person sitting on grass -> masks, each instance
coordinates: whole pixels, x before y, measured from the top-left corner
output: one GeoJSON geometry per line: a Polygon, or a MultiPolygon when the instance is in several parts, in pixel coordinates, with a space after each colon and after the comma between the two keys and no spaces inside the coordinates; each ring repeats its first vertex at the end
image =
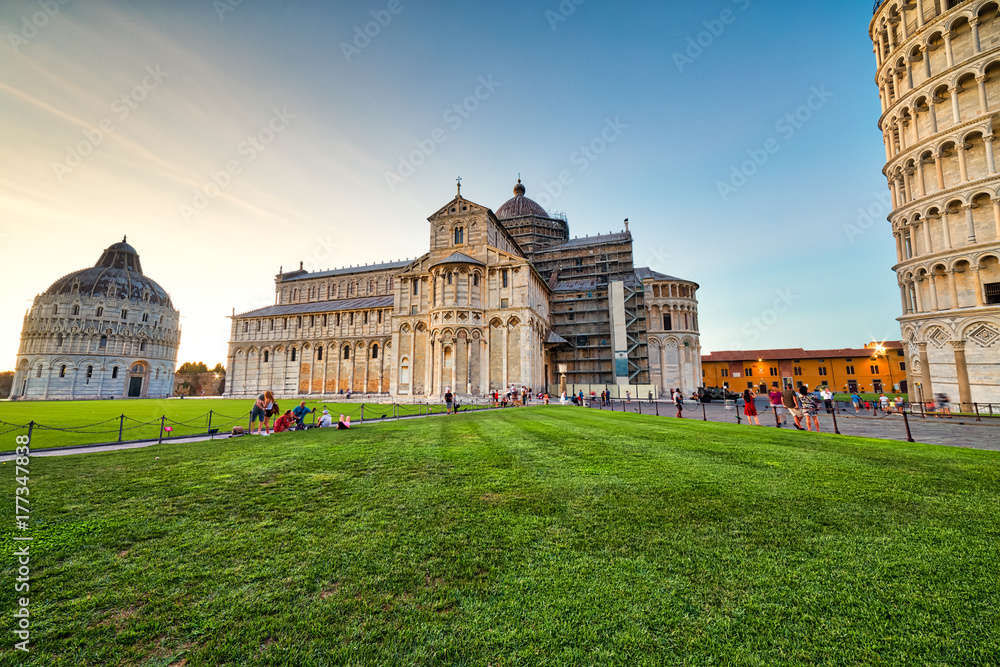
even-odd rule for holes
{"type": "Polygon", "coordinates": [[[257,398],[253,406],[250,417],[250,425],[251,433],[253,430],[253,423],[258,421],[257,432],[258,435],[270,435],[270,412],[274,407],[274,398],[273,393],[269,390],[267,390],[257,398]],[[261,433],[261,426],[265,429],[265,433],[261,433]]]}
{"type": "Polygon", "coordinates": [[[293,421],[292,412],[291,410],[287,410],[284,414],[275,421],[274,426],[274,433],[279,433],[288,430],[291,426],[293,421]]]}
{"type": "Polygon", "coordinates": [[[346,430],[350,428],[350,415],[345,416],[344,414],[341,414],[337,426],[337,430],[346,430]]]}
{"type": "Polygon", "coordinates": [[[323,428],[330,427],[333,425],[331,416],[328,410],[325,409],[318,423],[318,427],[323,428]]]}
{"type": "Polygon", "coordinates": [[[311,409],[306,407],[306,402],[304,399],[292,412],[296,425],[297,429],[305,429],[304,419],[308,414],[317,412],[315,408],[311,409]]]}

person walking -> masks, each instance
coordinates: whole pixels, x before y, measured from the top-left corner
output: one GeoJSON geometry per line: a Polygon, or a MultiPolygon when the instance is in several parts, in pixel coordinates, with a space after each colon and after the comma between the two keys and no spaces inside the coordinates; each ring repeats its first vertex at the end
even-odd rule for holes
{"type": "Polygon", "coordinates": [[[255,421],[258,423],[257,430],[257,435],[270,435],[270,413],[274,408],[274,398],[273,393],[269,390],[264,391],[255,402],[252,408],[250,418],[250,426],[251,434],[253,431],[253,425],[255,421]],[[263,434],[261,432],[261,426],[266,430],[263,434]]]}
{"type": "Polygon", "coordinates": [[[784,410],[782,402],[782,394],[778,387],[774,386],[768,395],[770,406],[776,416],[777,422],[779,425],[787,422],[782,413],[784,410]]]}
{"type": "Polygon", "coordinates": [[[677,409],[676,416],[678,418],[683,418],[682,411],[683,413],[683,395],[680,389],[676,388],[674,394],[674,402],[677,409]]]}
{"type": "Polygon", "coordinates": [[[828,386],[821,391],[821,395],[824,402],[825,407],[828,414],[833,414],[834,408],[833,402],[834,397],[833,393],[828,386]]]}
{"type": "Polygon", "coordinates": [[[452,414],[453,408],[453,404],[454,396],[451,391],[450,387],[446,387],[444,396],[446,403],[446,414],[452,414]]]}
{"type": "Polygon", "coordinates": [[[801,407],[801,403],[795,391],[793,390],[791,385],[786,383],[785,388],[781,395],[783,407],[792,415],[794,421],[794,425],[797,430],[804,430],[801,425],[801,421],[803,414],[801,407]]]}
{"type": "Polygon", "coordinates": [[[851,395],[851,401],[857,415],[860,412],[862,400],[858,392],[855,390],[851,395]]]}
{"type": "Polygon", "coordinates": [[[799,387],[799,399],[802,412],[804,416],[807,430],[812,431],[815,425],[815,431],[819,433],[820,429],[817,412],[817,407],[814,396],[808,392],[808,388],[805,384],[799,387]]]}
{"type": "Polygon", "coordinates": [[[759,416],[755,404],[755,399],[756,395],[752,388],[748,388],[743,392],[744,408],[744,413],[747,418],[748,424],[752,426],[755,421],[756,425],[760,426],[759,416]]]}

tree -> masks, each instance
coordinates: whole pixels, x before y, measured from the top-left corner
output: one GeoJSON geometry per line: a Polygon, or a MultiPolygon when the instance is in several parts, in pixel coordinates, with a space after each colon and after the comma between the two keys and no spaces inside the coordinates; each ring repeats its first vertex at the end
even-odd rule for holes
{"type": "Polygon", "coordinates": [[[221,363],[217,363],[215,367],[213,368],[211,372],[219,374],[223,374],[226,372],[224,367],[221,363]]]}
{"type": "Polygon", "coordinates": [[[186,362],[177,369],[176,373],[208,373],[209,371],[205,363],[203,362],[186,362]]]}

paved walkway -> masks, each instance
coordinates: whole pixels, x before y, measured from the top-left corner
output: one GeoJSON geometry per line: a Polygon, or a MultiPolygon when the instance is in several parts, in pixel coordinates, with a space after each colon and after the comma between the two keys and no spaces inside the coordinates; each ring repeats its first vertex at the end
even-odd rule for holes
{"type": "MultiPolygon", "coordinates": [[[[976,422],[974,417],[933,417],[907,416],[914,441],[922,443],[1000,451],[1000,419],[985,419],[981,422],[976,422]]],[[[903,418],[899,415],[880,415],[876,417],[870,412],[862,411],[857,415],[852,407],[841,409],[836,416],[840,434],[892,440],[907,441],[906,430],[903,418]]],[[[654,403],[633,401],[624,405],[627,411],[645,414],[658,414],[673,419],[676,412],[672,404],[662,402],[654,403]]],[[[737,409],[726,410],[722,403],[715,402],[705,405],[705,416],[708,421],[730,423],[737,422],[737,409]]],[[[684,418],[703,420],[702,406],[695,402],[685,402],[684,418]]],[[[763,411],[764,402],[758,401],[759,419],[763,427],[775,428],[774,414],[769,410],[763,411]]],[[[821,432],[834,433],[833,418],[821,409],[819,417],[821,432]]],[[[748,423],[741,402],[738,412],[738,416],[745,427],[748,423]]],[[[794,429],[792,421],[786,412],[787,423],[783,428],[794,429]]],[[[622,411],[622,402],[615,402],[612,409],[622,411]]]]}

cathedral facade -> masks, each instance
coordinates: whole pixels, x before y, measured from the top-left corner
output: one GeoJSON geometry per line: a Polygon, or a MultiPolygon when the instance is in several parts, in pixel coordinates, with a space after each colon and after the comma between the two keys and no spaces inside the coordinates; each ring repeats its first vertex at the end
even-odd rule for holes
{"type": "Polygon", "coordinates": [[[136,250],[124,240],[105,249],[95,266],[71,273],[61,278],[36,297],[24,320],[11,397],[15,399],[53,399],[162,398],[171,396],[180,336],[179,312],[173,308],[169,295],[159,284],[144,275],[136,250]]]}
{"type": "Polygon", "coordinates": [[[514,385],[555,391],[564,376],[569,389],[631,391],[643,396],[681,386],[688,393],[701,383],[696,284],[634,266],[630,232],[570,240],[567,220],[549,215],[527,196],[519,180],[513,198],[494,211],[458,195],[429,218],[429,251],[415,260],[319,272],[295,271],[276,275],[275,305],[233,316],[227,366],[227,396],[251,396],[271,388],[278,396],[335,395],[348,392],[413,397],[440,397],[448,387],[459,396],[476,397],[514,385]]]}

